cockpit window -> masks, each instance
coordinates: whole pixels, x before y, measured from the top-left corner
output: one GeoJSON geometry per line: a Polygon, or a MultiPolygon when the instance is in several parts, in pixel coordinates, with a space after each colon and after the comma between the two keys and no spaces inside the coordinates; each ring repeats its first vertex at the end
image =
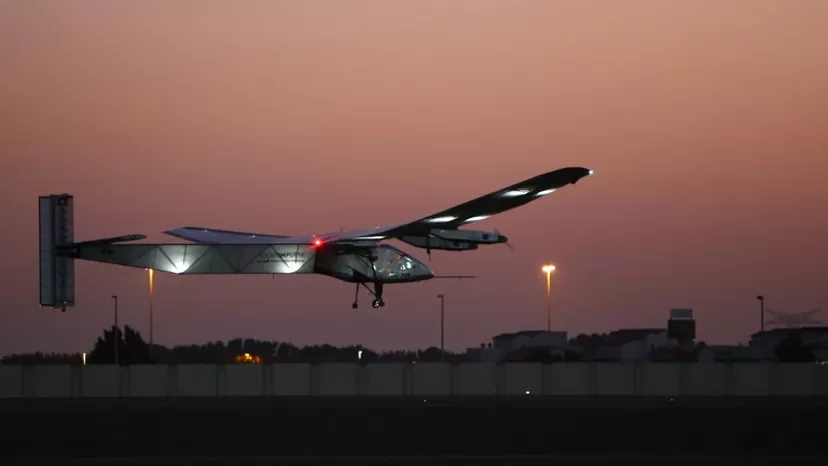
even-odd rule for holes
{"type": "Polygon", "coordinates": [[[415,267],[417,261],[409,255],[399,249],[390,245],[382,245],[394,254],[389,255],[389,262],[395,264],[394,268],[399,272],[412,271],[415,267]]]}

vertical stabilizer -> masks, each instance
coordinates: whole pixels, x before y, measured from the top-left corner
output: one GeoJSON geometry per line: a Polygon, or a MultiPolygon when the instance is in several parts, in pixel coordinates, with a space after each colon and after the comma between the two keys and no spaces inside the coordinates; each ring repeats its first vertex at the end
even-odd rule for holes
{"type": "Polygon", "coordinates": [[[39,199],[39,261],[40,283],[40,305],[64,309],[74,305],[74,259],[58,255],[58,247],[72,244],[74,239],[73,224],[73,196],[66,194],[42,196],[39,199]]]}

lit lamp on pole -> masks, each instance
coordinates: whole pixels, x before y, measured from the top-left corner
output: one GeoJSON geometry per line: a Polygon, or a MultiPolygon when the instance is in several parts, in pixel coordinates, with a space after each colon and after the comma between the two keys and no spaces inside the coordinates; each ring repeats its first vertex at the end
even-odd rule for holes
{"type": "Polygon", "coordinates": [[[542,272],[546,274],[547,296],[547,330],[551,332],[551,274],[556,270],[556,266],[552,264],[547,264],[542,267],[542,272]]]}
{"type": "Polygon", "coordinates": [[[148,268],[149,300],[149,355],[151,359],[153,352],[153,335],[154,331],[153,306],[154,284],[154,271],[152,268],[148,268]]]}

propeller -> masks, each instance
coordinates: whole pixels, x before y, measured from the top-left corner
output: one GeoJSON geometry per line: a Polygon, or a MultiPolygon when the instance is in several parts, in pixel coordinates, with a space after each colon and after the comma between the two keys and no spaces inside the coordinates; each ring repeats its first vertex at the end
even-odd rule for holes
{"type": "Polygon", "coordinates": [[[515,249],[513,245],[511,244],[506,236],[501,234],[499,230],[495,229],[494,228],[494,232],[500,237],[504,240],[502,243],[503,244],[509,248],[513,253],[515,249]]]}
{"type": "Polygon", "coordinates": [[[430,244],[431,246],[430,239],[431,236],[430,232],[426,235],[426,251],[429,263],[431,263],[431,251],[430,244]]]}

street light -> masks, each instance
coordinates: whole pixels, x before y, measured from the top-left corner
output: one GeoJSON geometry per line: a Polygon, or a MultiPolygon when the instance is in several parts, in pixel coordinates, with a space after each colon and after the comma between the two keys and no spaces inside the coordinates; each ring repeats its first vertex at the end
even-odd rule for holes
{"type": "Polygon", "coordinates": [[[153,333],[154,329],[153,320],[153,305],[154,283],[154,270],[151,268],[148,269],[149,295],[149,355],[152,359],[153,351],[153,333]]]}
{"type": "Polygon", "coordinates": [[[441,358],[441,362],[444,362],[445,353],[444,348],[444,294],[438,294],[437,297],[441,301],[440,312],[440,342],[441,358]]]}
{"type": "Polygon", "coordinates": [[[119,344],[118,314],[118,295],[111,295],[114,302],[114,328],[113,332],[114,348],[114,361],[115,365],[119,365],[119,358],[118,354],[119,344]]]}
{"type": "Polygon", "coordinates": [[[547,331],[551,331],[551,274],[556,270],[556,266],[551,264],[547,264],[542,267],[542,272],[546,273],[547,295],[547,331]]]}

